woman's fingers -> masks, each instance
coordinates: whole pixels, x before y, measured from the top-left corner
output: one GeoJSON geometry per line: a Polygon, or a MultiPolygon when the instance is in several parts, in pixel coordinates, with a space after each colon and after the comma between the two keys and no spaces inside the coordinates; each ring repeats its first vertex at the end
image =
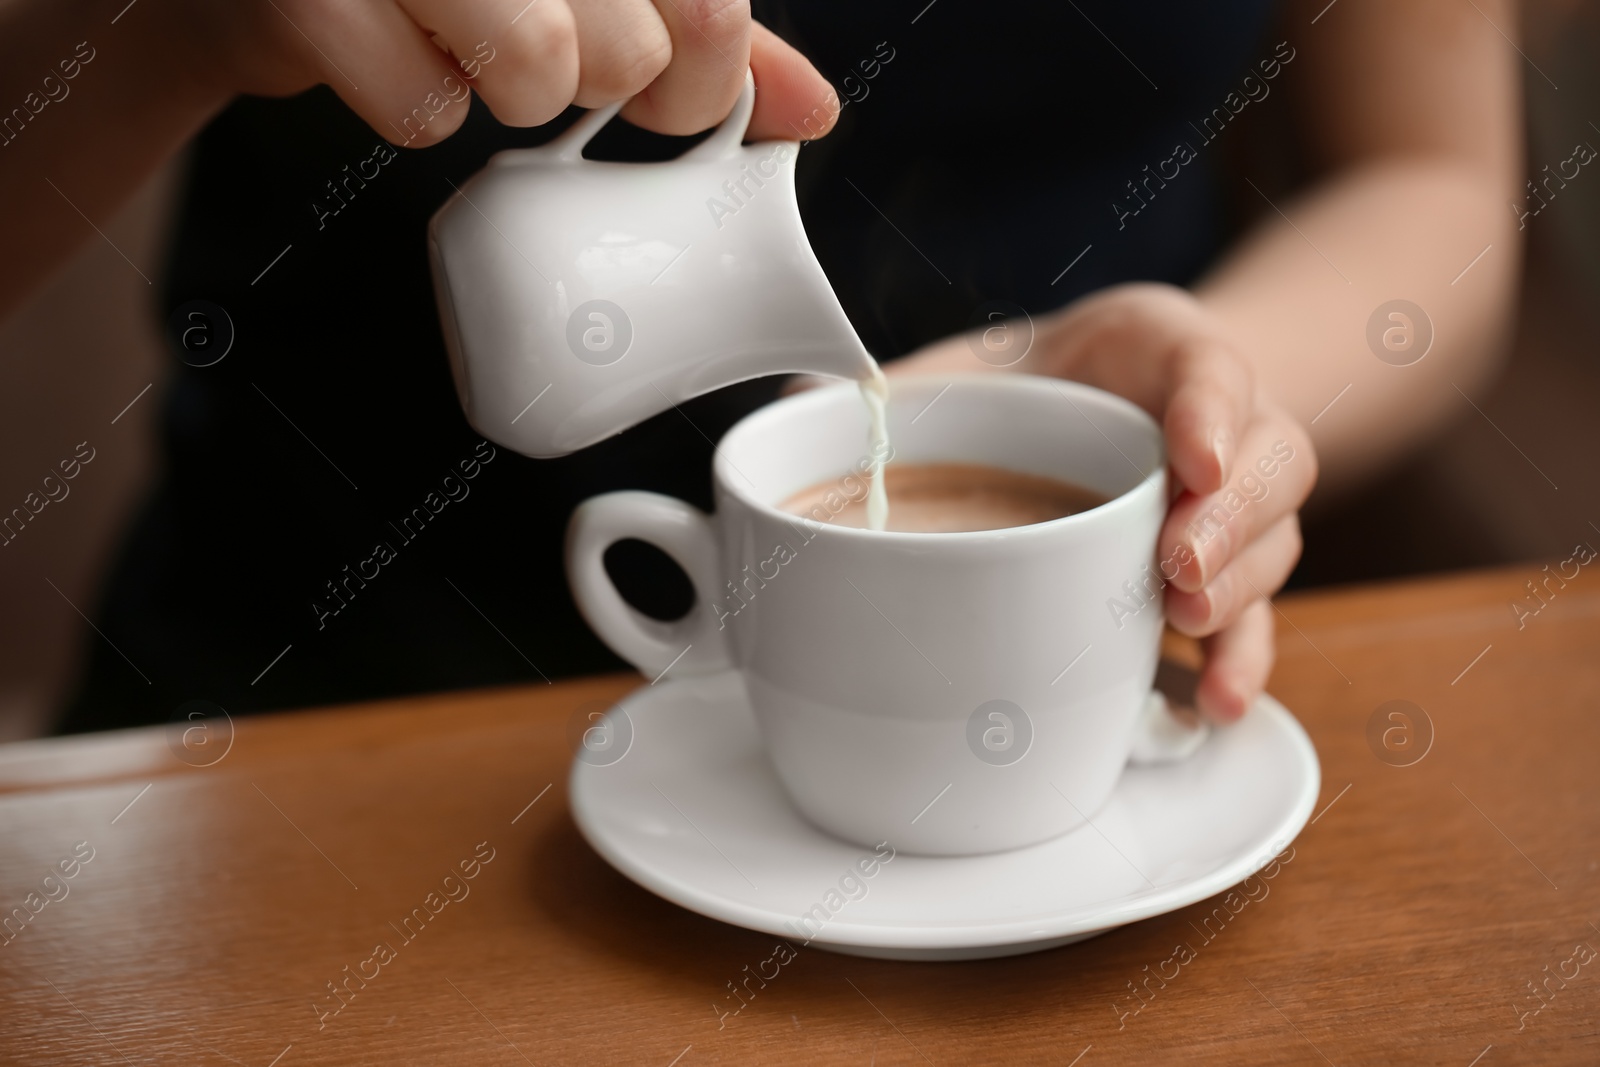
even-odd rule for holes
{"type": "MultiPolygon", "coordinates": [[[[517,126],[539,125],[554,118],[571,104],[592,108],[627,99],[622,117],[647,129],[666,134],[692,134],[717,124],[728,116],[750,70],[759,89],[749,131],[751,139],[819,137],[833,127],[839,111],[838,99],[827,82],[803,56],[750,18],[748,0],[399,0],[400,10],[377,4],[375,10],[409,14],[410,61],[395,56],[387,37],[350,33],[369,52],[379,53],[409,88],[362,100],[353,91],[343,94],[365,119],[380,129],[394,129],[405,143],[431,144],[460,124],[465,110],[419,137],[416,122],[402,129],[402,119],[432,91],[439,98],[465,97],[462,82],[469,81],[500,121],[517,126]],[[430,56],[421,47],[432,36],[450,53],[430,56]]],[[[325,70],[324,79],[338,86],[333,70],[325,70]]]]}
{"type": "Polygon", "coordinates": [[[821,137],[833,128],[842,106],[832,86],[804,56],[760,23],[752,23],[750,65],[757,88],[754,111],[747,133],[751,140],[780,139],[810,140],[821,137]]]}
{"type": "MultiPolygon", "coordinates": [[[[748,0],[654,0],[659,17],[670,37],[669,63],[636,94],[621,114],[629,121],[656,132],[679,135],[696,133],[720,122],[729,113],[744,83],[750,63],[751,23],[748,0]]],[[[603,0],[612,5],[620,0],[603,0]]]]}
{"type": "Polygon", "coordinates": [[[538,126],[558,116],[572,101],[578,85],[579,63],[577,24],[567,0],[491,0],[400,0],[400,5],[422,29],[439,40],[470,77],[470,83],[499,121],[512,126],[538,126]]]}
{"type": "Polygon", "coordinates": [[[1244,361],[1221,343],[1202,337],[1180,341],[1167,352],[1165,374],[1169,390],[1164,407],[1163,424],[1169,463],[1182,485],[1193,493],[1212,493],[1222,488],[1234,465],[1241,443],[1254,414],[1255,392],[1252,370],[1244,361]]]}
{"type": "MultiPolygon", "coordinates": [[[[1175,630],[1201,638],[1206,660],[1196,698],[1202,712],[1216,721],[1236,720],[1263,689],[1274,659],[1273,609],[1266,598],[1279,589],[1299,561],[1301,542],[1297,513],[1315,482],[1318,464],[1304,428],[1256,388],[1251,367],[1229,342],[1212,316],[1188,294],[1169,286],[1132,283],[1083,298],[1060,315],[1041,320],[1038,341],[1020,369],[1094,384],[1133,401],[1162,422],[1170,465],[1181,491],[1172,503],[1159,540],[1159,571],[1166,582],[1166,617],[1175,630]]],[[[931,346],[905,362],[905,368],[938,373],[988,369],[972,360],[962,337],[931,346]]]]}
{"type": "Polygon", "coordinates": [[[1185,492],[1172,502],[1158,543],[1163,577],[1179,589],[1192,593],[1202,589],[1247,547],[1286,516],[1295,513],[1309,495],[1316,479],[1316,460],[1302,429],[1286,414],[1269,412],[1268,417],[1252,426],[1238,448],[1227,482],[1217,491],[1204,494],[1185,492]]]}
{"type": "Polygon", "coordinates": [[[578,86],[573,103],[585,108],[600,107],[642,92],[666,70],[675,57],[675,38],[652,0],[569,0],[576,21],[579,62],[578,86]]]}
{"type": "Polygon", "coordinates": [[[1228,723],[1239,719],[1264,689],[1275,658],[1275,632],[1272,607],[1267,600],[1257,599],[1244,610],[1231,626],[1202,642],[1205,659],[1196,693],[1196,702],[1201,713],[1215,722],[1228,723]]]}
{"type": "Polygon", "coordinates": [[[1142,283],[1121,286],[1086,298],[1045,328],[1042,371],[1088,382],[1130,399],[1163,422],[1170,465],[1184,487],[1198,494],[1220,489],[1232,466],[1239,444],[1252,418],[1256,399],[1252,368],[1217,334],[1215,325],[1188,294],[1168,286],[1142,283]]]}
{"type": "Polygon", "coordinates": [[[303,4],[287,4],[286,24],[279,28],[282,40],[372,128],[396,144],[431,145],[455,130],[465,118],[470,94],[451,61],[407,13],[390,4],[303,4]]]}
{"type": "Polygon", "coordinates": [[[747,67],[754,77],[757,92],[747,135],[748,140],[786,139],[811,140],[830,132],[841,109],[835,90],[803,55],[761,24],[748,19],[748,3],[732,3],[727,0],[656,0],[672,41],[672,60],[655,80],[622,111],[623,117],[648,129],[666,133],[695,133],[724,120],[742,88],[747,67]]]}
{"type": "Polygon", "coordinates": [[[1297,515],[1290,512],[1257,538],[1198,592],[1186,592],[1169,585],[1165,599],[1166,619],[1174,629],[1189,636],[1204,637],[1226,630],[1238,620],[1252,603],[1275,593],[1286,581],[1299,559],[1302,543],[1297,515]]]}

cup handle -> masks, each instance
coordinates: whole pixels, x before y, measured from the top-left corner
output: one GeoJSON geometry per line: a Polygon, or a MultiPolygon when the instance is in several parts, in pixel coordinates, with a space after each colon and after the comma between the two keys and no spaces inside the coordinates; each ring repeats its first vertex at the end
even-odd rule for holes
{"type": "Polygon", "coordinates": [[[1153,690],[1148,696],[1141,711],[1129,760],[1132,765],[1153,765],[1179,762],[1188,758],[1201,747],[1210,734],[1210,724],[1202,722],[1197,726],[1191,726],[1179,720],[1172,714],[1166,697],[1158,690],[1153,690]]]}
{"type": "Polygon", "coordinates": [[[733,667],[726,636],[711,607],[715,602],[720,554],[710,516],[677,499],[653,493],[629,490],[609,493],[587,500],[577,508],[568,526],[565,556],[570,585],[580,613],[607,645],[653,680],[670,670],[679,674],[709,674],[733,667]],[[603,555],[611,545],[628,537],[643,540],[661,549],[687,572],[696,594],[695,604],[684,618],[668,622],[651,619],[625,602],[604,569],[603,555]]]}
{"type": "MultiPolygon", "coordinates": [[[[678,158],[686,160],[714,160],[732,157],[741,145],[753,112],[755,88],[752,74],[747,70],[744,86],[729,115],[706,139],[678,158]]],[[[623,100],[589,111],[568,129],[547,144],[544,149],[561,162],[574,163],[582,161],[582,154],[589,141],[618,114],[628,101],[623,100]]]]}

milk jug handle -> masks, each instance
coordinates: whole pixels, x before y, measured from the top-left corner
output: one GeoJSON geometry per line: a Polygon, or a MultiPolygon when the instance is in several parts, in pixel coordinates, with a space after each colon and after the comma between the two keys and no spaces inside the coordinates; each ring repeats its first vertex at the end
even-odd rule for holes
{"type": "Polygon", "coordinates": [[[712,161],[733,157],[738,151],[746,134],[753,112],[755,87],[752,74],[747,70],[743,88],[730,113],[711,135],[682,155],[681,159],[691,161],[712,161]]]}
{"type": "MultiPolygon", "coordinates": [[[[728,117],[703,141],[679,157],[684,160],[705,161],[732,157],[741,145],[753,111],[755,89],[752,75],[747,71],[744,86],[728,117]]],[[[589,141],[621,111],[627,101],[619,101],[586,113],[572,126],[548,144],[544,149],[562,162],[575,163],[582,160],[582,154],[589,141]]]]}
{"type": "Polygon", "coordinates": [[[583,151],[589,141],[616,116],[627,101],[619,101],[600,108],[588,111],[572,126],[545,146],[545,151],[550,153],[558,160],[571,163],[581,161],[583,151]]]}

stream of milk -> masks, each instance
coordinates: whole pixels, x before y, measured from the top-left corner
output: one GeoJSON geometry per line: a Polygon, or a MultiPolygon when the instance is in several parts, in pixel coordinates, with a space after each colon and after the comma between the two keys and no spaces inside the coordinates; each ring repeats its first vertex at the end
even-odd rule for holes
{"type": "MultiPolygon", "coordinates": [[[[871,377],[860,383],[861,392],[868,409],[871,455],[885,457],[889,456],[886,412],[889,384],[880,367],[874,362],[871,377]]],[[[885,486],[884,469],[888,458],[884,458],[869,478],[867,516],[869,529],[881,531],[886,528],[889,508],[885,486]]]]}

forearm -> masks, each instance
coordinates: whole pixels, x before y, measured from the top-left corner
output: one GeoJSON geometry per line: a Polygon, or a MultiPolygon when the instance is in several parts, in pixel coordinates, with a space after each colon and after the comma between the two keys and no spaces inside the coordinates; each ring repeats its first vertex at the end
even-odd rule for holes
{"type": "Polygon", "coordinates": [[[1411,160],[1349,171],[1297,198],[1277,203],[1285,215],[1269,208],[1264,222],[1197,288],[1197,296],[1228,324],[1270,394],[1310,427],[1322,464],[1324,485],[1336,490],[1368,475],[1469,407],[1462,393],[1475,397],[1503,354],[1512,317],[1522,240],[1499,183],[1453,163],[1411,160]],[[1382,304],[1402,298],[1422,307],[1433,326],[1432,346],[1420,362],[1402,368],[1380,360],[1368,343],[1368,321],[1382,304]]]}
{"type": "Polygon", "coordinates": [[[1345,0],[1330,11],[1324,0],[1287,0],[1286,25],[1302,27],[1296,84],[1288,96],[1303,158],[1321,177],[1300,194],[1264,208],[1262,224],[1198,286],[1197,295],[1229,325],[1267,390],[1309,426],[1323,463],[1322,489],[1337,491],[1371,475],[1457,415],[1473,416],[1463,392],[1477,400],[1507,343],[1519,274],[1522,236],[1510,203],[1520,199],[1523,180],[1519,58],[1501,31],[1517,26],[1515,0],[1407,0],[1345,0]],[[1421,361],[1404,367],[1381,361],[1367,343],[1368,322],[1381,305],[1407,299],[1422,308],[1433,326],[1433,344],[1421,361]]]}
{"type": "MultiPolygon", "coordinates": [[[[225,92],[207,86],[193,74],[197,57],[185,54],[181,41],[162,26],[166,0],[142,0],[125,10],[128,0],[99,0],[70,4],[47,0],[11,0],[0,5],[0,232],[4,232],[6,256],[0,258],[0,319],[6,317],[85,240],[100,240],[95,231],[228,100],[225,92]]],[[[153,265],[138,262],[130,267],[149,278],[153,265]]]]}

